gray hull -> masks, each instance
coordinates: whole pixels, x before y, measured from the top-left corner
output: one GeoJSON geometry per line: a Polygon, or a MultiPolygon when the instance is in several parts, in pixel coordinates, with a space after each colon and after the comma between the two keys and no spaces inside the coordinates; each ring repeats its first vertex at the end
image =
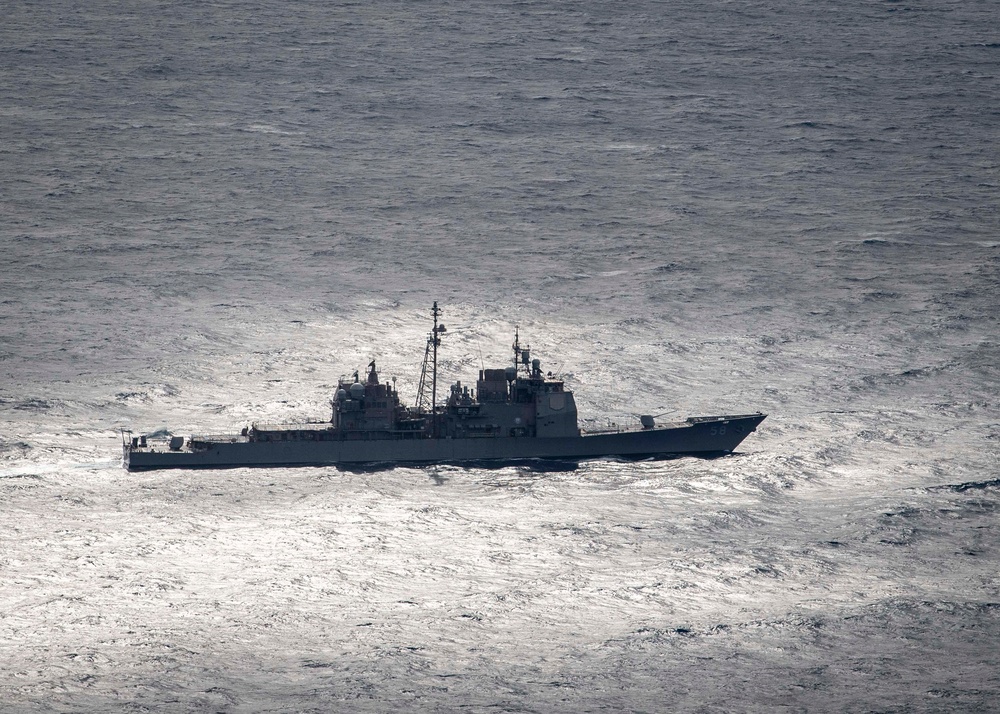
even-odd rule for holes
{"type": "Polygon", "coordinates": [[[124,465],[130,471],[176,468],[214,468],[343,465],[360,465],[374,463],[452,463],[532,459],[575,460],[611,456],[630,458],[665,457],[676,455],[719,455],[732,452],[767,416],[759,413],[753,415],[701,417],[680,425],[636,431],[601,433],[567,437],[486,437],[474,438],[335,440],[325,441],[253,441],[245,439],[210,441],[207,448],[193,450],[187,447],[177,450],[155,447],[125,448],[124,465]]]}

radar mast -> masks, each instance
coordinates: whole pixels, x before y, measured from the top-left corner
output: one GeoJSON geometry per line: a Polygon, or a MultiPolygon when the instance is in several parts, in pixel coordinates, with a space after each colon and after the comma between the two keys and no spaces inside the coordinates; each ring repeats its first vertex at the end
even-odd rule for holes
{"type": "Polygon", "coordinates": [[[428,337],[418,387],[415,407],[422,413],[427,413],[427,379],[428,367],[430,367],[431,386],[430,392],[431,436],[437,436],[436,418],[437,406],[436,396],[437,388],[437,352],[441,341],[439,336],[447,330],[444,325],[438,323],[438,318],[443,314],[435,300],[432,309],[432,314],[434,321],[434,326],[428,337]]]}

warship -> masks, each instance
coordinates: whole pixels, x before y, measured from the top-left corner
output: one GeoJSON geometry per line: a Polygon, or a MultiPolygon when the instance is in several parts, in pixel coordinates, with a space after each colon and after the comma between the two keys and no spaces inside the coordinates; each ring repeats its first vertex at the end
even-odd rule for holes
{"type": "Polygon", "coordinates": [[[767,417],[763,414],[696,416],[658,426],[655,415],[640,415],[638,425],[585,431],[580,428],[574,396],[562,380],[542,372],[540,360],[531,356],[530,346],[522,347],[515,328],[512,365],[496,369],[481,369],[475,389],[456,381],[441,404],[438,400],[438,350],[446,326],[438,321],[442,313],[435,301],[432,309],[433,327],[428,337],[414,406],[405,406],[394,386],[380,380],[375,361],[370,362],[363,382],[356,371],[351,379],[341,378],[331,403],[333,416],[329,421],[279,425],[251,424],[236,435],[149,436],[122,431],[123,466],[130,471],[178,468],[289,467],[295,466],[507,462],[531,459],[566,462],[605,457],[632,459],[665,458],[687,455],[711,457],[729,454],[767,417]]]}

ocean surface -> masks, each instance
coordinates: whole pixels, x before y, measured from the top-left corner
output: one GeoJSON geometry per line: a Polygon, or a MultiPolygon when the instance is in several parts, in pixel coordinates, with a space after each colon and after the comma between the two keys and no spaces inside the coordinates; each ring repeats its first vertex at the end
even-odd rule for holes
{"type": "Polygon", "coordinates": [[[995,0],[582,2],[281,2],[11,1],[0,27],[0,712],[26,712],[997,712],[1000,702],[1000,9],[995,0]],[[480,366],[505,367],[514,331],[576,394],[585,426],[634,423],[638,414],[769,413],[762,426],[730,458],[639,462],[587,461],[576,467],[297,469],[124,473],[119,429],[179,434],[233,432],[251,422],[326,418],[337,379],[374,359],[412,404],[434,300],[443,307],[442,379],[471,382],[480,366]]]}

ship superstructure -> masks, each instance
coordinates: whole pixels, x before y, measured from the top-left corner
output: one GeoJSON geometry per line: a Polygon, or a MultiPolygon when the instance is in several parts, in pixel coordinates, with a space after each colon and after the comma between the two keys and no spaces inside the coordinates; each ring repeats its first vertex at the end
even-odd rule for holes
{"type": "Polygon", "coordinates": [[[252,425],[233,437],[172,437],[166,442],[154,442],[144,436],[123,439],[124,465],[130,470],[173,468],[355,464],[378,462],[419,463],[537,459],[577,459],[611,456],[634,458],[689,454],[719,455],[731,452],[766,416],[761,414],[691,417],[682,422],[658,427],[652,416],[641,416],[639,428],[583,433],[579,428],[575,399],[562,380],[542,371],[540,360],[532,357],[529,345],[522,347],[515,329],[512,364],[503,368],[481,369],[474,390],[460,381],[451,385],[447,397],[439,405],[437,391],[437,354],[445,328],[439,321],[441,311],[435,302],[432,311],[434,324],[428,340],[415,405],[409,408],[402,401],[394,383],[381,382],[375,360],[370,361],[363,381],[357,371],[351,379],[340,379],[332,401],[332,417],[328,422],[275,426],[252,425]]]}

